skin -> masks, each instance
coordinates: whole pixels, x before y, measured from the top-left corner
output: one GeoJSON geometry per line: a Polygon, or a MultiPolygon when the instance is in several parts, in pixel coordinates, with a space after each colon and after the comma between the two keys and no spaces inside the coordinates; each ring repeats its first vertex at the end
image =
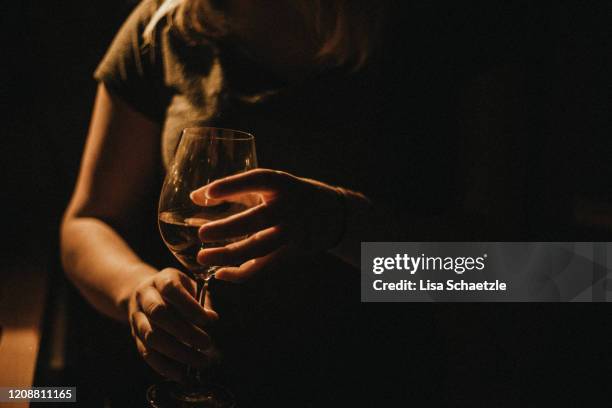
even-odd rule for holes
{"type": "Polygon", "coordinates": [[[344,210],[342,200],[365,200],[365,198],[347,190],[334,188],[318,181],[297,177],[284,172],[265,169],[258,169],[224,178],[194,191],[190,196],[197,205],[205,205],[207,200],[228,200],[246,194],[259,194],[262,199],[261,204],[233,216],[203,225],[198,232],[202,242],[212,242],[249,235],[248,238],[223,247],[201,250],[198,254],[198,263],[212,265],[240,265],[239,267],[221,268],[216,275],[219,279],[231,281],[243,281],[279,259],[292,254],[325,251],[336,245],[343,232],[342,218],[344,210]]]}
{"type": "Polygon", "coordinates": [[[169,268],[159,271],[143,262],[131,249],[118,232],[131,216],[137,216],[143,186],[150,182],[158,155],[159,129],[156,125],[107,92],[101,84],[98,92],[77,185],[61,226],[62,259],[66,273],[89,301],[101,312],[118,320],[128,322],[137,348],[146,362],[163,375],[178,380],[183,372],[182,363],[203,364],[207,361],[211,342],[203,328],[209,322],[216,320],[217,316],[210,306],[203,308],[194,300],[195,284],[178,270],[169,268]],[[141,154],[132,156],[129,152],[136,148],[141,154]],[[115,183],[119,177],[123,182],[115,183]]]}
{"type": "MultiPolygon", "coordinates": [[[[169,268],[159,271],[143,262],[130,248],[118,231],[122,230],[130,219],[137,217],[146,186],[151,184],[159,158],[159,127],[108,92],[102,84],[98,91],[77,185],[63,219],[61,231],[62,259],[67,274],[90,302],[106,315],[129,323],[136,347],[147,363],[162,375],[179,381],[184,371],[184,364],[204,365],[214,352],[204,327],[218,318],[210,303],[204,309],[194,300],[195,284],[178,270],[169,268]]],[[[220,272],[219,278],[237,281],[243,280],[274,262],[297,251],[326,249],[340,235],[339,212],[344,211],[339,200],[340,193],[349,201],[366,201],[361,195],[329,186],[322,183],[272,171],[256,170],[252,179],[229,181],[228,186],[247,190],[250,182],[262,190],[263,204],[232,221],[217,224],[203,231],[202,237],[224,236],[246,229],[254,233],[248,240],[239,242],[223,250],[200,254],[200,262],[223,258],[235,265],[240,258],[242,265],[238,268],[228,268],[220,272]],[[305,248],[301,225],[282,221],[275,213],[288,215],[288,205],[300,202],[320,203],[309,211],[304,208],[298,210],[300,215],[317,227],[308,239],[319,244],[305,248]]],[[[274,70],[289,78],[309,69],[307,62],[315,53],[307,37],[290,27],[296,16],[289,14],[287,29],[291,35],[276,42],[271,41],[271,33],[258,30],[246,16],[258,9],[250,2],[234,2],[231,6],[242,11],[236,15],[241,29],[238,36],[249,38],[247,45],[274,70]],[[298,52],[281,52],[290,48],[304,51],[298,52]],[[262,47],[265,42],[272,47],[262,47]]],[[[274,15],[283,12],[277,7],[272,7],[274,15]]],[[[225,198],[230,191],[226,189],[218,198],[225,198]]],[[[217,194],[219,184],[210,191],[217,194]]],[[[201,193],[195,192],[196,202],[201,193]]]]}
{"type": "Polygon", "coordinates": [[[232,31],[242,45],[249,50],[250,54],[278,76],[290,80],[296,80],[308,74],[317,68],[316,57],[319,49],[319,45],[316,38],[310,30],[306,27],[302,16],[295,7],[290,6],[290,2],[286,2],[275,0],[228,0],[226,4],[226,13],[230,16],[232,24],[232,31]]]}
{"type": "MultiPolygon", "coordinates": [[[[179,270],[168,268],[159,271],[142,261],[117,231],[123,229],[132,217],[138,217],[142,187],[151,183],[158,157],[159,127],[132,109],[100,84],[77,185],[63,219],[61,230],[62,261],[67,275],[94,306],[108,316],[129,323],[136,347],[146,362],[159,373],[169,378],[181,380],[186,363],[203,366],[216,353],[205,330],[206,326],[218,318],[208,296],[206,308],[195,302],[195,283],[179,270]]],[[[199,261],[204,262],[215,259],[236,263],[238,259],[244,261],[240,267],[220,270],[219,279],[242,281],[277,260],[296,251],[322,250],[336,240],[341,229],[339,211],[343,211],[338,196],[343,193],[349,200],[364,200],[363,196],[317,182],[270,170],[258,169],[237,177],[229,177],[220,182],[194,192],[192,197],[196,203],[208,194],[219,199],[249,191],[260,192],[264,200],[262,204],[201,230],[202,239],[254,232],[252,237],[219,250],[199,253],[199,261]],[[297,203],[303,203],[298,210],[304,221],[317,226],[308,239],[317,246],[304,246],[303,224],[284,222],[297,203]]]]}
{"type": "MultiPolygon", "coordinates": [[[[205,328],[219,318],[210,301],[204,308],[194,300],[195,284],[180,271],[170,268],[159,270],[145,263],[129,246],[119,232],[140,215],[138,210],[143,204],[145,186],[151,186],[159,158],[160,127],[136,111],[99,85],[77,184],[61,225],[61,253],[65,271],[89,302],[104,314],[129,324],[137,349],[148,364],[162,375],[177,380],[183,376],[185,363],[203,366],[216,354],[205,328]]],[[[300,253],[326,250],[358,266],[361,240],[403,240],[391,233],[406,225],[414,236],[451,235],[450,231],[468,231],[475,225],[486,225],[494,229],[498,228],[499,212],[517,219],[516,228],[520,229],[521,203],[512,193],[522,187],[509,179],[513,174],[497,174],[489,169],[489,161],[503,171],[506,158],[496,147],[508,132],[511,136],[521,121],[512,120],[497,129],[495,122],[487,122],[484,130],[473,129],[475,137],[470,141],[474,151],[485,152],[486,162],[474,158],[467,169],[473,183],[468,185],[465,206],[436,219],[411,219],[407,214],[391,214],[383,208],[374,211],[369,200],[363,194],[275,170],[259,169],[217,181],[194,191],[191,198],[196,204],[208,199],[227,199],[243,193],[259,193],[263,203],[242,213],[205,225],[199,230],[200,238],[205,241],[252,234],[249,238],[224,247],[200,251],[197,259],[204,264],[226,263],[240,266],[219,270],[218,279],[244,281],[285,257],[300,253]],[[493,189],[490,195],[481,195],[488,185],[514,187],[493,189]]],[[[308,70],[315,56],[308,35],[296,33],[291,27],[291,41],[258,28],[257,18],[247,19],[257,2],[236,0],[231,2],[233,9],[242,7],[240,34],[251,48],[276,71],[290,78],[308,70]],[[301,40],[304,52],[282,54],[282,49],[299,48],[301,40]]],[[[498,101],[514,100],[506,92],[477,83],[471,100],[491,100],[491,107],[498,101]]],[[[489,119],[485,107],[479,107],[478,113],[489,119]]],[[[277,26],[264,23],[277,33],[277,26]]],[[[294,20],[296,15],[288,15],[287,22],[294,20]]],[[[278,6],[274,6],[274,13],[282,13],[278,6]]],[[[500,230],[509,237],[513,231],[500,230]]],[[[481,123],[480,118],[474,117],[473,123],[481,123]]],[[[284,21],[278,14],[274,21],[284,21]]]]}

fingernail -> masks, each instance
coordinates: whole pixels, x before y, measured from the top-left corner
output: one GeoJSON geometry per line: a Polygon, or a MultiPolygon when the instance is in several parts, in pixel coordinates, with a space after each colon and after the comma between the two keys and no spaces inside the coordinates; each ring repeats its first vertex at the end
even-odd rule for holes
{"type": "Polygon", "coordinates": [[[205,260],[206,256],[204,250],[200,250],[196,256],[196,260],[199,264],[203,265],[205,264],[205,260]]]}
{"type": "Polygon", "coordinates": [[[237,283],[241,283],[241,281],[240,277],[235,275],[235,274],[223,271],[224,272],[217,271],[215,274],[215,278],[226,282],[237,283]]]}
{"type": "Polygon", "coordinates": [[[206,187],[202,187],[199,191],[200,196],[205,199],[210,199],[211,197],[209,192],[210,188],[208,186],[204,186],[206,187]]]}
{"type": "Polygon", "coordinates": [[[210,309],[206,308],[205,309],[207,315],[206,318],[213,322],[219,319],[218,314],[218,313],[210,309]]]}
{"type": "Polygon", "coordinates": [[[222,269],[215,271],[215,279],[222,280],[226,280],[226,274],[224,270],[222,269]]]}
{"type": "Polygon", "coordinates": [[[200,234],[206,234],[208,229],[210,228],[210,224],[214,223],[214,221],[210,221],[212,222],[207,222],[207,223],[202,225],[199,229],[200,234]]]}
{"type": "Polygon", "coordinates": [[[190,197],[191,201],[196,202],[201,201],[206,199],[206,198],[202,192],[197,190],[193,190],[189,195],[189,199],[190,197]]]}

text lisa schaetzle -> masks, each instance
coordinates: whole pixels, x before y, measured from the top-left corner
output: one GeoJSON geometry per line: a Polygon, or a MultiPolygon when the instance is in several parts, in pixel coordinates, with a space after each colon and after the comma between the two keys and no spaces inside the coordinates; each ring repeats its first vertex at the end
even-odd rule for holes
{"type": "MultiPolygon", "coordinates": [[[[484,271],[487,254],[476,257],[453,257],[427,256],[423,253],[419,256],[411,256],[407,254],[397,254],[392,257],[373,257],[372,272],[376,275],[381,275],[385,272],[392,270],[403,271],[413,275],[420,271],[451,271],[458,275],[471,271],[484,271]]],[[[473,282],[472,281],[448,279],[443,282],[435,281],[431,279],[421,279],[417,281],[405,279],[393,282],[385,282],[381,279],[375,279],[372,284],[373,289],[377,291],[507,291],[507,284],[498,280],[473,282]]]]}

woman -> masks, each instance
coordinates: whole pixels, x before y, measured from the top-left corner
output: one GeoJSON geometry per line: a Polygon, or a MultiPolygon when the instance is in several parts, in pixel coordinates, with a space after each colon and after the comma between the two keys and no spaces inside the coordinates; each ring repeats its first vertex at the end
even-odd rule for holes
{"type": "MultiPolygon", "coordinates": [[[[62,257],[67,275],[98,310],[116,319],[129,322],[136,347],[147,363],[165,377],[181,379],[185,364],[206,365],[211,358],[212,342],[232,361],[223,363],[254,367],[252,372],[279,371],[288,364],[263,362],[260,345],[272,342],[268,355],[278,357],[288,342],[312,344],[310,328],[320,337],[343,330],[348,339],[356,317],[342,308],[355,301],[357,273],[346,264],[358,265],[360,241],[384,240],[475,239],[492,230],[507,236],[520,226],[521,208],[510,172],[501,177],[478,170],[504,165],[496,149],[505,140],[475,137],[448,113],[460,110],[465,89],[467,67],[447,62],[458,55],[430,52],[452,36],[447,32],[443,40],[417,38],[424,27],[417,14],[408,24],[383,1],[166,0],[143,0],[123,26],[94,75],[100,83],[78,182],[62,224],[62,257]],[[147,212],[154,207],[159,183],[175,149],[180,129],[195,124],[244,129],[255,133],[263,169],[223,179],[195,191],[192,198],[196,203],[238,192],[264,192],[264,205],[200,229],[203,241],[252,234],[249,238],[224,247],[199,251],[199,262],[240,265],[218,271],[217,279],[245,283],[241,286],[219,284],[212,292],[213,305],[203,308],[194,301],[194,283],[177,269],[155,263],[149,249],[160,241],[148,228],[155,223],[147,212]],[[423,71],[413,62],[425,58],[440,58],[429,65],[444,68],[423,71]],[[249,332],[248,350],[239,333],[249,332]],[[503,188],[498,180],[511,181],[503,188]],[[480,158],[474,152],[489,152],[480,158]]],[[[427,6],[417,4],[412,11],[428,14],[427,6]]],[[[342,350],[326,343],[335,359],[342,350]]],[[[502,92],[485,92],[491,99],[501,98],[502,92]]],[[[315,357],[316,366],[335,364],[315,357]]],[[[307,361],[311,356],[302,354],[290,361],[307,361]]],[[[439,21],[433,30],[448,31],[439,21]]],[[[495,122],[486,126],[496,134],[495,122]]]]}

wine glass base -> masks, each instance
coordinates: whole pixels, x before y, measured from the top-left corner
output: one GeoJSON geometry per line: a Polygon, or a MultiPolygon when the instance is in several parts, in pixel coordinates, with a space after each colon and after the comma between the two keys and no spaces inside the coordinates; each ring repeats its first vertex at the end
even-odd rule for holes
{"type": "Polygon", "coordinates": [[[149,387],[146,394],[147,402],[151,408],[235,408],[235,402],[232,394],[223,387],[213,384],[208,384],[192,388],[187,391],[184,386],[178,383],[170,381],[165,381],[149,387]]]}

